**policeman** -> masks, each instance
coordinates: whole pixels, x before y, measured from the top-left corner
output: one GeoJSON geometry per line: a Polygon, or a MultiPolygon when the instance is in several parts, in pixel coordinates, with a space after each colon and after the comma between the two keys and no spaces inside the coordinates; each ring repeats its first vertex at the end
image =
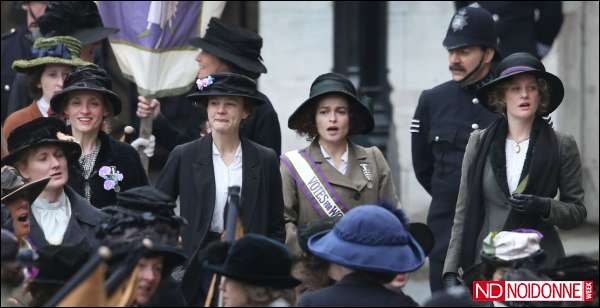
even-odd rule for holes
{"type": "Polygon", "coordinates": [[[1,67],[1,84],[2,88],[1,93],[1,110],[2,124],[8,115],[8,100],[12,87],[15,76],[15,72],[11,69],[12,61],[20,59],[28,59],[32,58],[31,49],[33,42],[40,34],[39,28],[37,25],[37,18],[43,14],[47,5],[47,1],[17,1],[17,9],[22,9],[26,11],[27,17],[27,22],[26,27],[10,29],[7,33],[2,34],[1,43],[2,64],[1,67]]]}
{"type": "MultiPolygon", "coordinates": [[[[492,14],[496,27],[500,41],[499,47],[502,55],[507,56],[516,52],[527,52],[538,57],[538,59],[542,59],[549,51],[560,30],[563,21],[561,1],[518,1],[481,1],[477,4],[492,14]]],[[[455,5],[458,10],[473,1],[456,1],[455,5]]]]}
{"type": "Polygon", "coordinates": [[[462,160],[470,133],[474,130],[484,128],[492,122],[496,116],[481,106],[475,96],[475,90],[492,78],[491,69],[492,63],[500,59],[498,52],[496,31],[492,17],[486,10],[476,7],[465,7],[457,12],[453,17],[448,28],[443,44],[448,51],[449,68],[452,75],[452,80],[422,92],[410,129],[412,136],[412,152],[413,166],[418,180],[432,197],[427,219],[428,224],[434,233],[435,243],[430,255],[430,287],[432,292],[442,289],[441,275],[450,237],[460,180],[462,160]]]}

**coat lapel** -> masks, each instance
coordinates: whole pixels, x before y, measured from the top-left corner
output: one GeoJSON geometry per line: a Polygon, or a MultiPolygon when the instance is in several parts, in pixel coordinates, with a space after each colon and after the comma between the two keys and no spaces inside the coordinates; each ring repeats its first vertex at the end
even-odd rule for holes
{"type": "Polygon", "coordinates": [[[208,230],[213,215],[215,200],[215,181],[212,154],[212,146],[213,140],[211,135],[206,136],[208,137],[203,138],[201,143],[199,143],[198,154],[198,158],[193,165],[194,171],[194,183],[195,191],[198,193],[196,197],[200,204],[206,204],[207,208],[197,209],[199,213],[198,217],[206,223],[199,222],[197,225],[197,230],[203,227],[208,230]],[[204,200],[207,202],[200,202],[200,200],[204,200]]]}
{"type": "Polygon", "coordinates": [[[258,157],[257,149],[246,139],[242,137],[242,181],[241,204],[242,221],[246,230],[249,230],[251,221],[255,211],[256,200],[258,196],[259,179],[261,172],[258,157]]]}
{"type": "MultiPolygon", "coordinates": [[[[322,154],[320,147],[317,141],[315,141],[310,145],[309,152],[314,161],[322,170],[330,184],[340,186],[357,191],[361,191],[366,186],[368,182],[363,173],[360,166],[361,163],[366,163],[366,152],[353,144],[349,142],[348,165],[346,175],[340,173],[336,168],[326,161],[322,154]]],[[[369,168],[373,168],[373,166],[369,166],[369,168]]]]}

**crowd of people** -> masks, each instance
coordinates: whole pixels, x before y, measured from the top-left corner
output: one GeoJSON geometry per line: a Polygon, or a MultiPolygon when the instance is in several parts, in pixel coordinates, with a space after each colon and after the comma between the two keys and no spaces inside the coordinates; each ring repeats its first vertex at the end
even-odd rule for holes
{"type": "Polygon", "coordinates": [[[2,305],[30,306],[53,305],[83,305],[102,295],[94,305],[119,306],[419,306],[403,289],[411,275],[429,261],[429,280],[433,297],[423,304],[431,306],[475,306],[469,291],[474,280],[594,280],[597,306],[598,260],[583,255],[567,256],[556,229],[573,229],[586,219],[581,161],[574,138],[554,130],[546,117],[562,104],[565,90],[562,81],[543,67],[540,54],[521,52],[502,54],[508,48],[500,48],[494,15],[479,6],[459,6],[451,21],[443,44],[447,50],[451,80],[422,93],[411,124],[413,165],[418,181],[432,197],[426,224],[410,222],[400,204],[387,159],[377,147],[364,147],[352,142],[350,136],[372,132],[375,119],[352,82],[341,74],[324,72],[311,83],[306,100],[298,103],[286,126],[311,141],[307,147],[282,153],[279,119],[270,99],[258,90],[256,80],[267,71],[260,55],[263,39],[257,34],[211,18],[205,35],[189,42],[202,50],[195,59],[199,67],[195,89],[178,105],[189,111],[190,121],[183,131],[163,113],[164,102],[135,95],[136,116],[154,120],[151,138],[139,138],[129,144],[111,135],[106,122],[121,112],[124,99],[112,87],[113,72],[94,62],[95,47],[118,29],[104,28],[93,1],[52,2],[40,13],[34,1],[21,4],[43,35],[33,41],[29,53],[13,60],[13,89],[28,88],[27,98],[15,91],[9,107],[18,105],[2,124],[2,305]],[[152,186],[137,154],[153,156],[156,143],[165,147],[170,155],[152,186]],[[96,267],[91,265],[106,264],[93,294],[76,294],[96,267]],[[85,12],[86,20],[66,20],[76,12],[85,12]]]}

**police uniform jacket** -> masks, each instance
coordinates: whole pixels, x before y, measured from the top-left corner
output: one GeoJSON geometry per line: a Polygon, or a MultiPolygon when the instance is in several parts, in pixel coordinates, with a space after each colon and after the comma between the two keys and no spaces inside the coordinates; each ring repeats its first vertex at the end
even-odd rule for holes
{"type": "Polygon", "coordinates": [[[1,66],[1,82],[2,90],[1,103],[2,107],[1,111],[3,123],[10,112],[20,109],[10,110],[8,108],[8,101],[12,88],[16,72],[12,70],[12,62],[19,59],[29,59],[32,57],[31,50],[33,43],[28,36],[29,32],[24,29],[14,29],[2,35],[1,44],[2,65],[1,66]]]}
{"type": "MultiPolygon", "coordinates": [[[[335,191],[349,209],[353,208],[359,205],[372,204],[383,201],[399,205],[391,175],[390,168],[381,151],[376,147],[366,148],[352,143],[348,143],[348,167],[345,175],[341,174],[337,169],[325,160],[317,140],[311,143],[308,149],[310,155],[321,169],[335,191]],[[361,162],[366,164],[371,173],[372,181],[370,185],[368,180],[360,166],[361,162]]],[[[286,237],[286,244],[292,253],[298,255],[301,251],[297,239],[297,226],[328,216],[323,212],[317,213],[309,201],[299,189],[292,175],[285,165],[281,164],[280,168],[281,172],[285,207],[286,237]]]]}
{"type": "MultiPolygon", "coordinates": [[[[582,175],[581,162],[576,143],[572,136],[556,133],[558,144],[560,167],[558,186],[560,193],[560,198],[551,200],[550,214],[547,218],[542,217],[537,229],[544,235],[540,246],[546,253],[545,265],[552,265],[559,258],[566,255],[556,227],[566,230],[574,228],[583,223],[587,212],[583,203],[584,193],[582,182],[582,175]]],[[[476,156],[482,145],[482,141],[486,130],[474,131],[471,136],[465,153],[459,194],[456,206],[456,213],[450,242],[444,267],[444,272],[457,272],[460,262],[464,224],[471,223],[465,218],[467,199],[469,193],[468,172],[474,165],[476,156]]],[[[483,174],[482,183],[485,218],[477,243],[477,251],[481,251],[483,239],[490,231],[501,231],[509,216],[510,206],[506,195],[499,184],[488,155],[483,174]]]]}
{"type": "Polygon", "coordinates": [[[441,218],[451,221],[458,192],[460,177],[460,173],[463,157],[470,133],[476,129],[487,127],[497,116],[480,105],[475,97],[475,89],[491,78],[491,74],[477,83],[464,88],[454,81],[449,81],[431,89],[423,91],[420,97],[410,129],[412,136],[412,156],[414,171],[419,182],[432,197],[432,202],[429,211],[429,219],[441,218]]]}
{"type": "MultiPolygon", "coordinates": [[[[175,199],[178,195],[180,199],[180,215],[189,222],[182,230],[184,252],[189,256],[202,245],[210,229],[215,203],[215,183],[212,150],[213,139],[211,135],[207,135],[198,140],[177,146],[171,153],[156,183],[156,187],[175,199]]],[[[285,233],[283,219],[283,199],[281,187],[281,179],[277,157],[272,150],[255,143],[245,138],[241,138],[242,156],[242,181],[240,217],[245,233],[258,233],[283,242],[285,238],[285,233]]]]}

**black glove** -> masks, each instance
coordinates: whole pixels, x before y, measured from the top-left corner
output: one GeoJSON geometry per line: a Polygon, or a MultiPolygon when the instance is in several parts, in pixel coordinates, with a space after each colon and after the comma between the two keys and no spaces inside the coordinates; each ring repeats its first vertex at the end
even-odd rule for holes
{"type": "Polygon", "coordinates": [[[442,279],[442,283],[445,290],[446,289],[457,286],[461,286],[462,285],[461,281],[460,281],[457,273],[451,272],[447,272],[443,275],[442,279]]]}
{"type": "Polygon", "coordinates": [[[551,202],[550,198],[541,197],[527,194],[513,194],[509,199],[511,207],[517,212],[525,214],[534,214],[543,217],[548,217],[550,212],[551,202]]]}

